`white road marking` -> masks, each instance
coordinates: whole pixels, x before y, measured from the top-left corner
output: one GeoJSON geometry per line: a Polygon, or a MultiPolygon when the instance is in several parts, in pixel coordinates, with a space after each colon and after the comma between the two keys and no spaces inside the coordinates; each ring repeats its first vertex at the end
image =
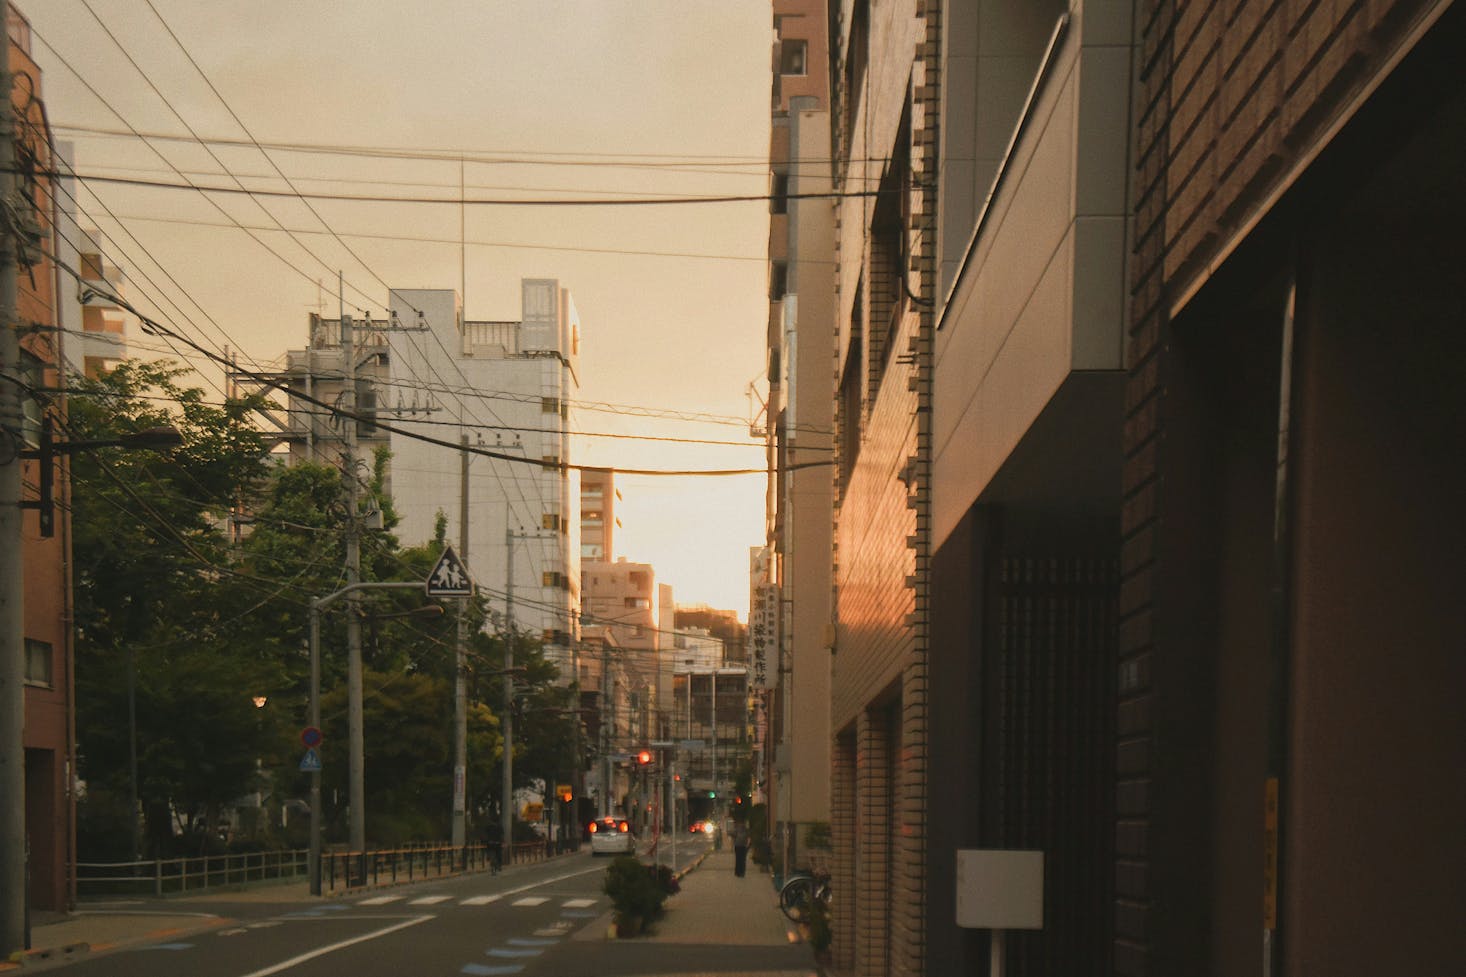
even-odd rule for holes
{"type": "Polygon", "coordinates": [[[372,906],[388,904],[406,898],[400,894],[398,895],[383,895],[361,900],[357,905],[368,905],[372,906]]]}
{"type": "Polygon", "coordinates": [[[452,895],[430,895],[411,900],[409,905],[435,905],[450,900],[452,895]]]}
{"type": "Polygon", "coordinates": [[[466,906],[482,906],[496,901],[501,898],[499,894],[489,894],[470,897],[463,900],[460,904],[466,906]]]}
{"type": "Polygon", "coordinates": [[[513,905],[517,907],[532,907],[539,906],[549,901],[548,897],[531,896],[522,898],[515,901],[513,905]]]}
{"type": "Polygon", "coordinates": [[[581,908],[588,908],[593,906],[597,903],[597,899],[579,898],[566,900],[562,905],[563,908],[570,908],[574,909],[581,908]]]}
{"type": "Polygon", "coordinates": [[[271,966],[242,975],[242,977],[267,977],[295,967],[299,964],[356,944],[372,940],[391,933],[436,918],[430,915],[420,915],[367,934],[318,948],[271,966]]]}

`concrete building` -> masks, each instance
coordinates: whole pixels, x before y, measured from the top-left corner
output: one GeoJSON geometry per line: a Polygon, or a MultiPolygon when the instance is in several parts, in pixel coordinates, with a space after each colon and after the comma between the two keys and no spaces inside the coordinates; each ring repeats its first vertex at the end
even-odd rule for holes
{"type": "MultiPolygon", "coordinates": [[[[391,448],[389,487],[401,522],[395,531],[406,546],[431,540],[440,513],[447,519],[447,540],[459,546],[465,457],[470,531],[464,557],[477,583],[499,609],[506,609],[511,569],[515,627],[543,636],[547,657],[559,665],[566,684],[573,680],[572,646],[580,609],[580,474],[569,467],[573,396],[578,386],[579,317],[568,292],[552,280],[528,279],[521,282],[522,318],[517,321],[466,321],[456,291],[392,289],[387,319],[353,323],[357,381],[355,394],[360,410],[392,428],[358,421],[358,458],[369,459],[375,446],[391,448]]],[[[333,406],[339,400],[346,374],[341,358],[340,320],[311,316],[311,346],[288,354],[287,374],[292,389],[333,406]]],[[[292,455],[336,462],[342,433],[339,419],[299,398],[291,411],[292,455]]]]}
{"type": "Polygon", "coordinates": [[[773,195],[770,203],[767,438],[770,475],[767,504],[766,544],[757,562],[754,584],[773,587],[773,659],[762,682],[755,680],[762,765],[758,776],[769,811],[770,839],[784,866],[803,864],[799,844],[802,828],[830,820],[830,715],[832,524],[832,440],[831,353],[834,343],[834,210],[826,199],[803,197],[832,190],[831,168],[827,163],[831,134],[829,51],[826,4],[815,0],[777,0],[773,5],[775,36],[770,155],[773,195]]]}
{"type": "Polygon", "coordinates": [[[661,644],[661,591],[656,581],[655,570],[650,564],[629,562],[623,556],[614,562],[587,562],[582,565],[581,595],[585,616],[589,624],[605,627],[615,634],[618,646],[654,663],[661,644]]]}
{"type": "Polygon", "coordinates": [[[989,0],[944,6],[938,28],[941,69],[930,102],[917,98],[916,115],[938,123],[936,170],[920,165],[934,180],[937,263],[931,374],[928,596],[932,631],[927,673],[926,960],[969,971],[988,957],[988,932],[957,927],[957,851],[968,849],[1036,849],[1044,852],[1044,928],[1008,935],[1006,947],[1009,973],[1106,974],[1111,933],[1108,874],[1112,853],[1113,699],[1120,506],[1120,435],[1122,419],[1131,18],[1127,5],[1096,2],[989,0]]]}
{"type": "MultiPolygon", "coordinates": [[[[54,252],[61,263],[82,273],[81,282],[66,274],[58,284],[59,314],[65,338],[63,344],[67,371],[90,377],[128,357],[127,334],[138,323],[135,315],[111,299],[129,299],[126,272],[108,260],[102,237],[95,229],[82,226],[77,219],[77,188],[75,178],[62,175],[56,177],[54,252]]],[[[65,175],[74,169],[74,145],[67,141],[57,141],[58,172],[65,175]]]]}
{"type": "Polygon", "coordinates": [[[1135,226],[1124,439],[1124,568],[1120,632],[1114,973],[1454,973],[1465,958],[1466,777],[1466,656],[1462,656],[1466,477],[1466,334],[1462,330],[1466,147],[1466,12],[1460,2],[1401,0],[1364,4],[1214,4],[1188,1],[1137,4],[1135,226]]]}
{"type": "Polygon", "coordinates": [[[616,516],[616,504],[621,494],[615,486],[614,471],[582,471],[580,486],[580,545],[582,562],[614,562],[616,558],[614,549],[615,531],[619,526],[616,516]]]}

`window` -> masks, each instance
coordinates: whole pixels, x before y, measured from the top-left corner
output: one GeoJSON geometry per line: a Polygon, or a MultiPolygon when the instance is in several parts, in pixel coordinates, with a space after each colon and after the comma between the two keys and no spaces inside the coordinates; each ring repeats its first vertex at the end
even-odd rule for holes
{"type": "Polygon", "coordinates": [[[780,301],[785,297],[787,290],[787,263],[783,261],[771,261],[769,272],[769,301],[780,301]]]}
{"type": "Polygon", "coordinates": [[[624,598],[624,607],[632,609],[650,609],[650,603],[648,599],[644,598],[630,597],[624,598]]]}
{"type": "Polygon", "coordinates": [[[788,213],[789,176],[787,172],[774,171],[771,176],[770,199],[770,213],[775,215],[788,213]]]}
{"type": "Polygon", "coordinates": [[[555,530],[560,528],[560,516],[556,513],[542,513],[542,529],[549,530],[555,530]]]}
{"type": "Polygon", "coordinates": [[[807,42],[803,40],[783,40],[780,44],[780,74],[787,75],[807,75],[807,42]]]}
{"type": "Polygon", "coordinates": [[[554,397],[542,397],[542,413],[559,413],[560,409],[560,402],[558,398],[554,397]]]}
{"type": "Polygon", "coordinates": [[[53,688],[53,647],[51,643],[33,639],[24,639],[26,657],[24,682],[28,685],[49,688],[53,688]]]}
{"type": "MultiPolygon", "coordinates": [[[[22,440],[31,445],[38,445],[40,436],[43,417],[43,410],[39,396],[23,389],[21,397],[22,403],[22,423],[21,428],[22,440]]],[[[40,358],[27,351],[22,349],[20,353],[20,370],[25,386],[33,390],[41,388],[45,381],[45,365],[40,358]]]]}

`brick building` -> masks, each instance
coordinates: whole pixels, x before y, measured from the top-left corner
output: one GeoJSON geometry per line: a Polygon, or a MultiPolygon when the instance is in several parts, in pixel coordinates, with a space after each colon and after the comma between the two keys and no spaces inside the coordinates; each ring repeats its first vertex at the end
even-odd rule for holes
{"type": "Polygon", "coordinates": [[[1458,972],[1465,955],[1466,777],[1466,657],[1462,657],[1466,474],[1466,347],[1462,228],[1466,158],[1466,10],[1442,0],[1250,3],[1138,2],[1134,222],[1125,432],[1122,613],[1119,670],[1115,972],[1121,974],[1458,972]]]}
{"type": "Polygon", "coordinates": [[[836,190],[834,340],[835,433],[834,620],[830,713],[832,735],[830,802],[834,857],[833,955],[836,967],[858,974],[917,973],[923,969],[928,790],[927,662],[929,629],[925,587],[929,540],[930,355],[932,326],[931,217],[914,185],[935,161],[935,126],[929,115],[933,60],[925,54],[928,26],[915,1],[830,4],[831,146],[836,190]]]}
{"type": "MultiPolygon", "coordinates": [[[[74,846],[73,798],[69,783],[75,762],[72,732],[69,531],[66,468],[59,458],[54,460],[54,529],[43,532],[35,507],[41,482],[40,460],[22,462],[21,556],[23,563],[23,718],[25,842],[29,849],[27,898],[30,909],[65,910],[74,898],[71,876],[74,846]]],[[[31,450],[37,446],[44,413],[62,408],[58,399],[43,392],[58,385],[62,351],[57,319],[58,296],[67,295],[76,283],[59,279],[57,266],[38,248],[22,253],[16,310],[19,323],[40,328],[24,329],[19,344],[21,399],[20,440],[31,450]]],[[[57,219],[47,171],[52,165],[42,101],[42,74],[31,57],[29,24],[20,13],[7,5],[8,63],[17,80],[10,94],[10,109],[17,124],[15,137],[19,190],[49,245],[57,219]]]]}

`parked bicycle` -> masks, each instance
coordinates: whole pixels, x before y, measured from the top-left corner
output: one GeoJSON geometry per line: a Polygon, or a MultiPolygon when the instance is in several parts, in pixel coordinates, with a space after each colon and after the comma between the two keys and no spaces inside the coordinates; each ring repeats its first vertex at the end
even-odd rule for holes
{"type": "Polygon", "coordinates": [[[825,872],[810,872],[800,871],[787,880],[781,888],[779,898],[780,908],[791,921],[798,922],[807,921],[816,902],[828,910],[832,897],[830,875],[825,872]]]}

